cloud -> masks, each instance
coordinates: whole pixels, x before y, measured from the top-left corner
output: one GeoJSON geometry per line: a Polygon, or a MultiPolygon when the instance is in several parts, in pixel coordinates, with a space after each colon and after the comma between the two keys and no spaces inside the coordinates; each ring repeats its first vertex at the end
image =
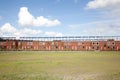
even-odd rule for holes
{"type": "Polygon", "coordinates": [[[120,14],[120,9],[119,8],[115,8],[117,9],[107,10],[103,12],[104,16],[104,17],[111,18],[118,18],[119,20],[120,14]]]}
{"type": "Polygon", "coordinates": [[[26,28],[22,29],[17,29],[14,27],[9,23],[5,23],[1,28],[0,26],[0,36],[2,36],[6,37],[4,36],[9,37],[17,37],[30,36],[35,36],[40,35],[42,31],[40,30],[35,30],[26,28]]]}
{"type": "MultiPolygon", "coordinates": [[[[115,28],[117,27],[111,28],[108,26],[103,27],[105,28],[100,27],[94,28],[96,29],[91,29],[87,30],[87,29],[83,31],[83,34],[88,35],[101,36],[120,36],[119,34],[120,30],[120,28],[115,28]]],[[[114,24],[113,26],[115,26],[114,24]]]]}
{"type": "Polygon", "coordinates": [[[94,9],[107,8],[115,8],[119,6],[120,4],[120,0],[93,0],[89,2],[88,1],[87,8],[90,9],[94,9]]]}
{"type": "MultiPolygon", "coordinates": [[[[5,23],[4,25],[0,27],[0,37],[18,37],[16,38],[21,37],[31,37],[36,36],[45,35],[40,33],[42,33],[42,31],[41,30],[37,30],[26,28],[22,29],[18,29],[13,26],[9,23],[5,23]]],[[[47,36],[59,37],[63,36],[63,34],[59,32],[45,32],[46,37],[47,36]]]]}
{"type": "Polygon", "coordinates": [[[37,17],[37,19],[34,19],[33,22],[33,26],[49,26],[47,27],[51,26],[55,26],[60,25],[60,22],[58,20],[54,20],[52,21],[48,19],[43,17],[44,16],[39,16],[41,17],[37,17]]]}
{"type": "Polygon", "coordinates": [[[119,18],[120,16],[120,8],[119,10],[120,6],[120,0],[91,0],[93,1],[89,1],[86,6],[85,9],[90,9],[97,10],[104,16],[102,17],[109,18],[119,18]]]}
{"type": "Polygon", "coordinates": [[[42,16],[40,16],[36,18],[29,12],[27,7],[21,7],[19,12],[18,17],[19,18],[18,23],[22,26],[44,26],[48,27],[53,26],[57,26],[61,24],[61,22],[59,20],[55,19],[56,20],[51,20],[42,16]]]}
{"type": "Polygon", "coordinates": [[[40,35],[42,31],[40,30],[36,30],[25,28],[23,29],[18,30],[16,33],[13,34],[16,36],[28,36],[26,37],[31,36],[39,36],[40,35]]]}
{"type": "MultiPolygon", "coordinates": [[[[89,23],[89,27],[90,26],[95,26],[93,30],[93,28],[88,30],[84,30],[85,33],[88,34],[86,33],[90,34],[94,34],[95,36],[95,34],[99,35],[97,34],[104,35],[119,35],[120,29],[120,18],[119,20],[120,16],[120,8],[119,10],[120,6],[120,0],[92,0],[91,2],[90,0],[86,6],[86,8],[91,10],[91,9],[99,11],[103,16],[103,17],[108,19],[110,20],[102,21],[101,21],[89,23]]],[[[86,25],[88,26],[87,24],[83,24],[86,26],[86,25]]]]}
{"type": "Polygon", "coordinates": [[[0,29],[0,33],[2,36],[7,35],[9,36],[14,34],[17,30],[9,23],[5,23],[0,29]]]}
{"type": "Polygon", "coordinates": [[[73,30],[79,34],[77,35],[85,35],[89,36],[92,35],[96,36],[100,35],[105,36],[119,36],[120,28],[120,22],[119,24],[120,20],[120,19],[118,20],[113,20],[101,21],[97,21],[81,24],[69,25],[69,29],[70,27],[72,31],[73,30]],[[79,31],[80,29],[81,31],[82,32],[79,31]]]}
{"type": "Polygon", "coordinates": [[[22,7],[21,9],[20,7],[19,16],[18,14],[19,21],[18,21],[21,26],[29,26],[33,25],[34,16],[33,18],[32,14],[29,13],[27,8],[26,7],[22,7]]]}
{"type": "Polygon", "coordinates": [[[62,33],[58,32],[45,32],[45,35],[49,36],[58,37],[62,37],[64,35],[62,33]]]}

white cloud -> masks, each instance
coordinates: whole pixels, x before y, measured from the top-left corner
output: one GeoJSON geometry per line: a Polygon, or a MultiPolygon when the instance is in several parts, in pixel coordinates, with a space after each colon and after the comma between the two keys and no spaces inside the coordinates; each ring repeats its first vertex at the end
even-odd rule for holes
{"type": "Polygon", "coordinates": [[[40,16],[36,18],[28,11],[27,7],[21,7],[19,12],[18,19],[19,17],[18,23],[22,26],[47,26],[48,27],[53,26],[57,26],[61,24],[61,22],[59,20],[55,19],[56,20],[51,20],[42,16],[40,16]]]}
{"type": "Polygon", "coordinates": [[[87,29],[83,31],[83,34],[89,35],[100,36],[120,36],[119,34],[120,30],[120,27],[115,27],[117,25],[113,25],[114,27],[112,28],[108,26],[103,27],[105,28],[101,27],[99,27],[92,29],[87,30],[89,29],[87,29]]]}
{"type": "Polygon", "coordinates": [[[32,14],[29,13],[27,8],[26,7],[22,7],[21,9],[20,7],[20,11],[18,16],[19,20],[20,21],[18,21],[21,26],[29,26],[33,25],[34,16],[33,18],[32,14]]]}
{"type": "Polygon", "coordinates": [[[114,8],[119,6],[120,4],[120,0],[93,0],[89,2],[88,1],[87,8],[90,9],[94,9],[107,8],[114,8]]]}
{"type": "Polygon", "coordinates": [[[12,35],[17,31],[10,23],[5,23],[0,29],[0,34],[3,35],[9,35],[7,36],[12,35]]]}
{"type": "Polygon", "coordinates": [[[36,30],[25,28],[26,29],[19,30],[19,33],[24,35],[25,36],[36,36],[42,32],[41,30],[36,30]]]}
{"type": "Polygon", "coordinates": [[[33,26],[56,26],[60,24],[61,23],[57,20],[52,20],[54,21],[48,20],[49,19],[42,17],[44,16],[39,16],[41,17],[37,17],[37,19],[34,19],[33,22],[33,26]]]}
{"type": "Polygon", "coordinates": [[[118,18],[119,20],[120,14],[120,9],[118,8],[110,10],[107,11],[107,10],[103,12],[104,16],[104,17],[111,18],[118,18]]]}
{"type": "Polygon", "coordinates": [[[49,36],[58,37],[62,37],[64,35],[62,33],[58,32],[45,32],[45,35],[49,36]]]}
{"type": "Polygon", "coordinates": [[[17,37],[30,36],[36,36],[38,35],[43,31],[39,30],[35,30],[26,28],[22,29],[17,29],[14,27],[9,23],[5,23],[1,28],[0,26],[0,36],[13,37],[17,37]]]}
{"type": "Polygon", "coordinates": [[[86,9],[92,9],[97,10],[103,14],[103,17],[108,18],[119,18],[120,16],[120,8],[119,10],[120,6],[120,0],[92,0],[91,2],[90,0],[86,6],[86,9]]]}
{"type": "Polygon", "coordinates": [[[69,25],[69,26],[71,29],[72,30],[73,30],[79,34],[77,35],[87,35],[88,36],[92,35],[99,36],[97,35],[108,36],[119,36],[120,34],[119,35],[120,29],[120,22],[119,24],[120,20],[120,19],[118,20],[114,20],[100,21],[91,22],[82,24],[69,25]],[[81,32],[78,31],[81,30],[81,32]]]}
{"type": "MultiPolygon", "coordinates": [[[[110,20],[102,21],[101,21],[89,23],[82,25],[83,26],[90,26],[92,27],[92,28],[88,30],[84,30],[84,32],[82,33],[89,35],[89,34],[96,35],[114,35],[112,36],[117,35],[119,35],[120,29],[120,18],[119,20],[120,16],[120,8],[119,10],[120,6],[120,0],[91,0],[93,1],[89,1],[86,7],[87,9],[91,9],[99,11],[101,14],[102,12],[103,17],[108,19],[110,20]],[[91,26],[96,26],[94,28],[91,26]]],[[[72,25],[71,27],[73,27],[72,25]]]]}

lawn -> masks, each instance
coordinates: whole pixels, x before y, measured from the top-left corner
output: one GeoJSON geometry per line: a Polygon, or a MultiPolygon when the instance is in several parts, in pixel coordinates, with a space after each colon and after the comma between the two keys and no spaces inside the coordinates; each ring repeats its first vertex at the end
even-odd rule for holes
{"type": "Polygon", "coordinates": [[[101,52],[97,51],[70,51],[72,52],[68,51],[0,51],[0,80],[120,80],[120,52],[106,51],[101,52]]]}

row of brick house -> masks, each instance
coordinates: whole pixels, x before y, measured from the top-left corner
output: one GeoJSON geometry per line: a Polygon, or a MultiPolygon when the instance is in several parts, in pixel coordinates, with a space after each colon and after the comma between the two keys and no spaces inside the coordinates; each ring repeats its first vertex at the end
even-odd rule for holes
{"type": "Polygon", "coordinates": [[[10,39],[6,39],[4,40],[0,40],[0,50],[32,50],[47,51],[90,51],[94,50],[107,51],[120,51],[120,41],[116,41],[113,39],[109,39],[106,41],[99,40],[97,41],[74,41],[76,40],[72,41],[65,41],[59,40],[47,41],[31,40],[16,40],[10,39]]]}

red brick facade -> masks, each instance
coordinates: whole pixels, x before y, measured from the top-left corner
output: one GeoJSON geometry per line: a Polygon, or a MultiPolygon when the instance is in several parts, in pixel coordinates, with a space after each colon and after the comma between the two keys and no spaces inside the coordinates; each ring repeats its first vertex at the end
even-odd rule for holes
{"type": "Polygon", "coordinates": [[[0,43],[0,50],[32,50],[47,51],[90,51],[94,50],[107,51],[120,51],[120,41],[115,41],[112,39],[105,41],[98,41],[100,40],[96,41],[64,41],[60,40],[46,41],[29,40],[1,40],[0,43]]]}

